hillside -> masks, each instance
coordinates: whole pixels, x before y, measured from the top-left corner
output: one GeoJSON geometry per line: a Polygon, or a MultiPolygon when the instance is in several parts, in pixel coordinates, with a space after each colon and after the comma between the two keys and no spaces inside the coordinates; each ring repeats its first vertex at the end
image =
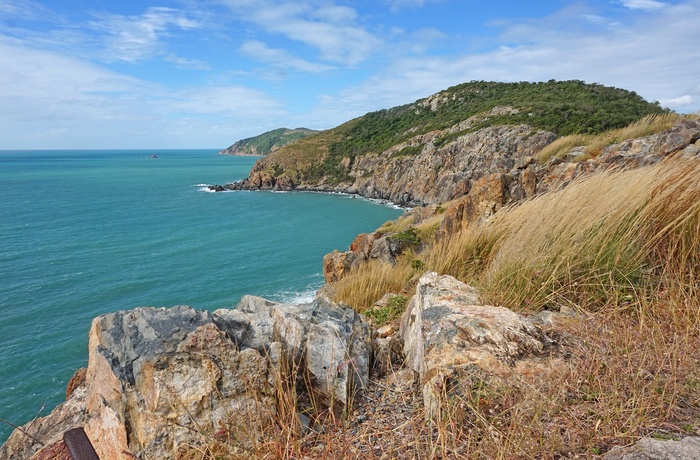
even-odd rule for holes
{"type": "MultiPolygon", "coordinates": [[[[469,146],[499,149],[504,146],[525,156],[532,156],[557,137],[575,134],[594,134],[624,126],[644,116],[665,112],[658,104],[649,103],[633,92],[579,81],[550,81],[539,83],[515,83],[471,82],[453,87],[407,105],[370,113],[314,136],[284,147],[256,163],[248,179],[229,186],[234,189],[337,190],[391,200],[403,204],[423,204],[451,199],[457,196],[424,196],[419,189],[433,188],[431,184],[406,178],[402,172],[421,170],[414,165],[423,161],[433,164],[436,153],[446,167],[469,146]],[[415,186],[409,197],[401,198],[383,185],[406,179],[415,186]],[[379,170],[387,173],[386,178],[376,180],[379,170]]],[[[448,179],[454,183],[469,179],[468,174],[448,179]]]]}
{"type": "Polygon", "coordinates": [[[304,138],[319,132],[314,130],[303,128],[290,129],[286,128],[279,128],[253,137],[240,140],[236,142],[227,148],[220,151],[219,154],[225,155],[246,156],[264,156],[296,140],[304,138]]]}
{"type": "MultiPolygon", "coordinates": [[[[648,103],[650,114],[627,125],[601,133],[583,128],[566,136],[532,124],[502,122],[523,109],[501,104],[444,129],[419,133],[380,152],[367,151],[339,164],[347,170],[348,181],[293,183],[281,163],[253,171],[246,186],[343,189],[405,203],[426,202],[370,234],[359,235],[346,252],[335,251],[323,258],[325,284],[312,303],[282,304],[246,295],[235,309],[196,311],[188,307],[141,308],[102,315],[92,322],[87,369],[78,370],[68,386],[66,402],[16,431],[0,449],[0,458],[62,458],[51,453],[66,448],[63,432],[81,426],[103,460],[124,458],[279,459],[533,459],[586,458],[606,460],[700,458],[700,320],[700,118],[667,113],[648,103]]],[[[288,146],[280,159],[299,170],[310,167],[308,152],[329,152],[367,122],[364,117],[288,146]]]]}

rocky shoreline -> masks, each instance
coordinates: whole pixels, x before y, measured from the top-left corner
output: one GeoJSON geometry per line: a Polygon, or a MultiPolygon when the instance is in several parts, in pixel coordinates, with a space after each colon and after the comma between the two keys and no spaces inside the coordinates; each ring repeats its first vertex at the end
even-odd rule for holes
{"type": "MultiPolygon", "coordinates": [[[[310,438],[323,430],[323,413],[365,424],[372,416],[387,417],[391,410],[371,412],[361,399],[375,393],[377,383],[412,394],[425,420],[439,417],[446,397],[468,395],[473,388],[527,387],[572,365],[582,340],[570,334],[569,324],[588,320],[583,312],[568,309],[525,316],[499,306],[483,305],[476,290],[451,277],[430,272],[422,274],[398,326],[377,332],[368,320],[348,307],[330,301],[321,290],[312,304],[286,305],[247,295],[234,310],[196,311],[184,305],[167,309],[137,308],[95,317],[90,332],[88,367],[70,381],[66,400],[49,415],[17,428],[0,450],[0,459],[68,458],[61,436],[70,429],[82,426],[101,459],[176,458],[185,451],[217,440],[234,445],[242,455],[250,455],[256,444],[279,438],[285,429],[310,438]]],[[[429,205],[411,211],[417,222],[440,212],[445,214],[436,235],[449,235],[511,204],[566,185],[579,176],[613,168],[636,168],[673,156],[700,158],[700,122],[686,120],[661,133],[610,145],[594,158],[584,158],[580,149],[539,164],[533,154],[549,136],[546,132],[527,136],[521,127],[500,130],[513,143],[492,137],[496,131],[470,133],[445,146],[444,156],[428,150],[413,158],[369,158],[353,164],[354,184],[331,187],[288,182],[253,170],[249,179],[213,188],[217,190],[295,190],[351,193],[401,204],[429,205]],[[512,146],[504,150],[468,149],[478,139],[512,146]],[[376,174],[367,178],[370,162],[376,174]]],[[[339,280],[355,266],[374,258],[392,260],[401,250],[392,246],[391,235],[376,233],[358,236],[348,252],[334,252],[324,257],[324,274],[328,282],[339,280]]],[[[700,440],[692,436],[680,442],[645,439],[635,447],[610,451],[604,458],[631,460],[671,458],[662,452],[675,452],[676,458],[700,458],[700,440]]],[[[356,458],[372,458],[365,445],[357,447],[356,458]]]]}
{"type": "MultiPolygon", "coordinates": [[[[396,402],[386,409],[371,398],[381,377],[395,391],[418,395],[416,400],[428,421],[440,416],[446,396],[465,397],[475,388],[524,387],[563,371],[574,359],[581,340],[569,334],[567,325],[587,319],[574,310],[543,312],[529,318],[502,307],[483,305],[476,290],[451,277],[429,272],[422,276],[397,330],[379,333],[350,308],[332,302],[320,295],[310,304],[286,305],[247,295],[234,310],[196,311],[184,305],[168,309],[140,308],[103,315],[94,319],[90,332],[88,369],[77,372],[69,387],[66,401],[45,417],[36,420],[15,431],[0,449],[1,459],[69,459],[62,437],[66,431],[82,426],[101,460],[136,458],[178,458],[187,450],[217,439],[233,441],[239,453],[253,452],[254,445],[279,436],[285,428],[313,437],[323,429],[320,406],[357,424],[368,423],[372,417],[397,419],[396,402]],[[392,363],[405,363],[398,372],[392,363]],[[362,398],[372,400],[371,410],[362,398]]],[[[672,458],[657,453],[677,450],[680,459],[700,454],[700,438],[688,438],[682,443],[647,439],[637,449],[613,450],[604,458],[631,460],[672,458]]],[[[372,445],[355,446],[355,456],[361,457],[372,445]]]]}

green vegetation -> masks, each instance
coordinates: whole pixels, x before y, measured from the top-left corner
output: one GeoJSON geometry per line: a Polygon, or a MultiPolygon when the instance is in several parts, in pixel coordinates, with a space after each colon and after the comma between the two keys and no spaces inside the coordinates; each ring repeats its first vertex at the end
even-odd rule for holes
{"type": "Polygon", "coordinates": [[[380,327],[389,321],[398,319],[406,308],[409,298],[406,296],[399,294],[389,296],[385,306],[378,308],[370,309],[365,311],[365,315],[371,318],[374,322],[376,327],[380,327]]]}
{"type": "Polygon", "coordinates": [[[401,248],[401,250],[416,249],[420,245],[421,241],[416,228],[411,228],[388,237],[387,239],[401,248]]]}
{"type": "Polygon", "coordinates": [[[292,142],[318,133],[318,131],[311,130],[304,128],[291,129],[283,128],[279,128],[253,137],[240,140],[235,143],[226,149],[222,151],[228,154],[249,155],[256,155],[263,156],[292,142]]]}
{"type": "Polygon", "coordinates": [[[580,133],[598,133],[625,126],[646,115],[665,111],[660,106],[648,102],[633,92],[580,81],[551,81],[544,83],[501,83],[480,81],[467,83],[452,87],[434,96],[437,110],[430,108],[430,99],[424,99],[412,104],[366,114],[353,128],[347,137],[329,147],[332,157],[353,157],[371,152],[380,152],[414,135],[447,128],[476,115],[483,114],[497,107],[511,107],[518,112],[513,114],[486,116],[473,127],[475,129],[498,125],[525,124],[561,135],[580,133]]]}
{"type": "MultiPolygon", "coordinates": [[[[576,134],[595,134],[622,127],[647,115],[666,113],[659,105],[647,102],[634,92],[575,80],[561,82],[552,80],[548,82],[501,83],[478,81],[461,84],[408,105],[372,112],[318,135],[303,139],[274,153],[275,161],[283,166],[284,170],[307,183],[317,183],[321,181],[331,185],[350,181],[349,167],[356,157],[372,153],[380,153],[417,135],[444,130],[473,117],[471,125],[460,132],[443,134],[434,141],[435,146],[441,146],[468,132],[487,127],[499,125],[526,124],[538,129],[551,131],[561,136],[576,134]],[[286,156],[293,156],[295,160],[288,160],[286,156]]],[[[410,146],[397,151],[393,156],[411,156],[419,154],[421,146],[410,146]]]]}

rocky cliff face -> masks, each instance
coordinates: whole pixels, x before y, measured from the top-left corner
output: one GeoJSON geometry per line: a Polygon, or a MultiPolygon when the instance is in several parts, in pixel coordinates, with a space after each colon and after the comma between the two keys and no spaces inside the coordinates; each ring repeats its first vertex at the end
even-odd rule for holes
{"type": "MultiPolygon", "coordinates": [[[[585,159],[582,148],[575,148],[561,157],[540,164],[532,155],[553,138],[548,133],[536,132],[529,135],[526,127],[496,127],[467,135],[428,155],[429,147],[424,147],[425,152],[414,159],[419,165],[416,170],[398,168],[399,160],[379,161],[373,168],[384,170],[385,181],[380,181],[376,173],[365,182],[365,186],[352,190],[371,197],[396,198],[404,204],[421,196],[421,201],[446,203],[441,208],[444,212],[436,238],[443,238],[478,220],[487,219],[501,208],[544,192],[565,186],[578,177],[615,167],[632,168],[654,163],[670,156],[698,157],[700,153],[700,121],[685,120],[670,129],[660,133],[607,146],[597,157],[585,159]],[[495,148],[499,143],[504,144],[502,148],[495,148]],[[445,149],[452,154],[443,154],[445,149]],[[405,189],[398,187],[399,182],[405,189]]],[[[325,256],[323,264],[324,275],[327,282],[336,282],[358,265],[369,259],[378,259],[391,262],[401,251],[392,251],[388,239],[392,236],[376,233],[360,235],[347,251],[335,251],[325,256]]],[[[412,209],[415,223],[436,215],[436,206],[412,209]]],[[[368,156],[366,161],[371,163],[373,156],[368,156]]],[[[366,164],[364,159],[357,164],[366,164]]]]}
{"type": "Polygon", "coordinates": [[[350,190],[365,197],[387,199],[398,204],[411,206],[446,202],[468,193],[475,181],[490,173],[506,173],[521,164],[555,139],[554,134],[533,129],[525,125],[491,127],[464,135],[439,148],[435,147],[429,135],[423,136],[414,142],[423,148],[418,156],[411,157],[393,156],[411,144],[396,146],[381,155],[371,154],[358,158],[349,175],[355,178],[350,190]]]}
{"type": "Polygon", "coordinates": [[[442,135],[449,134],[449,130],[420,135],[378,154],[369,154],[353,159],[348,158],[343,161],[345,180],[332,184],[325,179],[320,181],[307,181],[278,167],[272,167],[270,161],[260,160],[252,169],[249,177],[239,182],[223,186],[228,189],[295,190],[334,191],[357,194],[365,197],[388,200],[403,206],[414,206],[448,201],[467,194],[473,182],[492,172],[508,172],[531,157],[557,137],[553,133],[537,131],[526,125],[489,127],[465,134],[446,144],[436,148],[435,141],[442,135]],[[417,153],[406,155],[407,149],[417,153]]]}

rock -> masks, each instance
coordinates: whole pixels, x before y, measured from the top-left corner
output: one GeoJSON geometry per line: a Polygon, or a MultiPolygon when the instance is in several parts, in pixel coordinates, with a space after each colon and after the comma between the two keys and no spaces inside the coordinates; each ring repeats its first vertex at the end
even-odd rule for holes
{"type": "Polygon", "coordinates": [[[51,458],[55,454],[56,458],[60,458],[62,436],[64,432],[70,429],[82,426],[86,423],[85,404],[86,389],[83,385],[74,389],[68,399],[63,403],[59,405],[48,415],[30,422],[19,429],[15,429],[7,440],[0,448],[0,459],[33,459],[35,454],[40,458],[51,458]]]}
{"type": "Polygon", "coordinates": [[[401,320],[401,334],[407,366],[418,374],[422,387],[427,417],[435,415],[444,388],[460,386],[469,388],[474,379],[482,381],[492,377],[504,378],[546,370],[547,364],[542,367],[525,361],[540,356],[552,342],[541,329],[528,319],[506,308],[482,305],[475,289],[449,276],[440,276],[430,271],[421,277],[416,288],[416,292],[401,320]]]}
{"type": "MultiPolygon", "coordinates": [[[[133,458],[174,458],[214,438],[234,439],[240,448],[249,448],[270,436],[276,436],[277,395],[286,388],[280,384],[285,363],[294,364],[305,373],[299,375],[316,403],[332,405],[342,411],[356,390],[368,385],[371,354],[370,328],[353,310],[335,305],[323,297],[304,305],[284,305],[247,295],[236,310],[219,310],[214,314],[182,306],[167,309],[140,308],[103,315],[94,319],[91,327],[87,371],[76,373],[69,386],[68,399],[50,414],[15,431],[0,449],[0,459],[29,458],[43,447],[48,456],[61,451],[60,439],[71,428],[82,427],[102,460],[133,458]]],[[[300,418],[299,429],[310,424],[300,418]]]]}
{"type": "MultiPolygon", "coordinates": [[[[392,157],[390,151],[379,154],[369,154],[357,158],[351,174],[355,179],[352,189],[363,196],[388,199],[397,204],[410,206],[449,201],[468,193],[470,182],[490,173],[506,173],[535,155],[542,148],[557,137],[552,133],[534,130],[526,125],[489,127],[468,133],[437,149],[424,148],[421,153],[413,157],[392,157]],[[372,170],[372,174],[364,173],[372,170]]],[[[426,141],[417,138],[416,142],[426,141]]]]}
{"type": "MultiPolygon", "coordinates": [[[[123,458],[124,453],[156,458],[173,458],[180,447],[198,445],[204,436],[221,429],[235,429],[235,424],[241,423],[250,428],[249,433],[260,433],[274,411],[274,402],[269,396],[267,360],[255,349],[239,350],[227,335],[215,325],[211,314],[181,306],[168,309],[142,308],[100,316],[94,320],[90,333],[90,347],[88,363],[86,409],[88,419],[85,430],[90,440],[99,440],[94,447],[102,460],[123,458]]],[[[240,441],[245,445],[256,441],[254,436],[240,441]]]]}
{"type": "Polygon", "coordinates": [[[391,264],[395,263],[396,257],[402,253],[405,249],[401,243],[396,241],[392,240],[392,235],[383,236],[375,232],[371,234],[361,234],[357,236],[351,245],[349,250],[344,252],[340,252],[336,250],[331,253],[325,255],[323,261],[323,272],[326,283],[332,283],[338,281],[350,273],[352,269],[371,259],[379,260],[391,264]]]}
{"type": "Polygon", "coordinates": [[[334,250],[333,252],[325,255],[323,259],[323,271],[325,282],[330,283],[335,282],[347,275],[356,264],[357,255],[351,251],[341,252],[334,250]]]}
{"type": "Polygon", "coordinates": [[[69,399],[72,394],[77,388],[85,385],[86,376],[87,372],[87,368],[79,368],[74,374],[69,381],[66,388],[66,400],[69,399]]]}
{"type": "Polygon", "coordinates": [[[33,456],[30,460],[73,460],[64,442],[61,440],[55,443],[48,446],[42,449],[33,456]]]}
{"type": "Polygon", "coordinates": [[[681,460],[700,459],[700,437],[687,437],[679,441],[644,438],[637,442],[634,446],[623,448],[615,448],[603,456],[603,460],[681,460]]]}
{"type": "Polygon", "coordinates": [[[396,332],[396,325],[391,323],[389,323],[377,329],[377,337],[380,338],[386,338],[392,335],[396,332]]]}
{"type": "Polygon", "coordinates": [[[321,397],[324,402],[342,408],[352,397],[357,388],[363,388],[368,385],[371,354],[371,332],[368,324],[362,321],[361,316],[349,308],[343,308],[320,296],[310,304],[292,305],[273,303],[255,296],[244,296],[235,310],[217,310],[215,314],[223,325],[235,329],[242,323],[249,325],[244,337],[236,338],[239,343],[257,346],[265,343],[280,342],[288,362],[293,362],[308,372],[308,380],[311,384],[311,391],[321,397]]]}

